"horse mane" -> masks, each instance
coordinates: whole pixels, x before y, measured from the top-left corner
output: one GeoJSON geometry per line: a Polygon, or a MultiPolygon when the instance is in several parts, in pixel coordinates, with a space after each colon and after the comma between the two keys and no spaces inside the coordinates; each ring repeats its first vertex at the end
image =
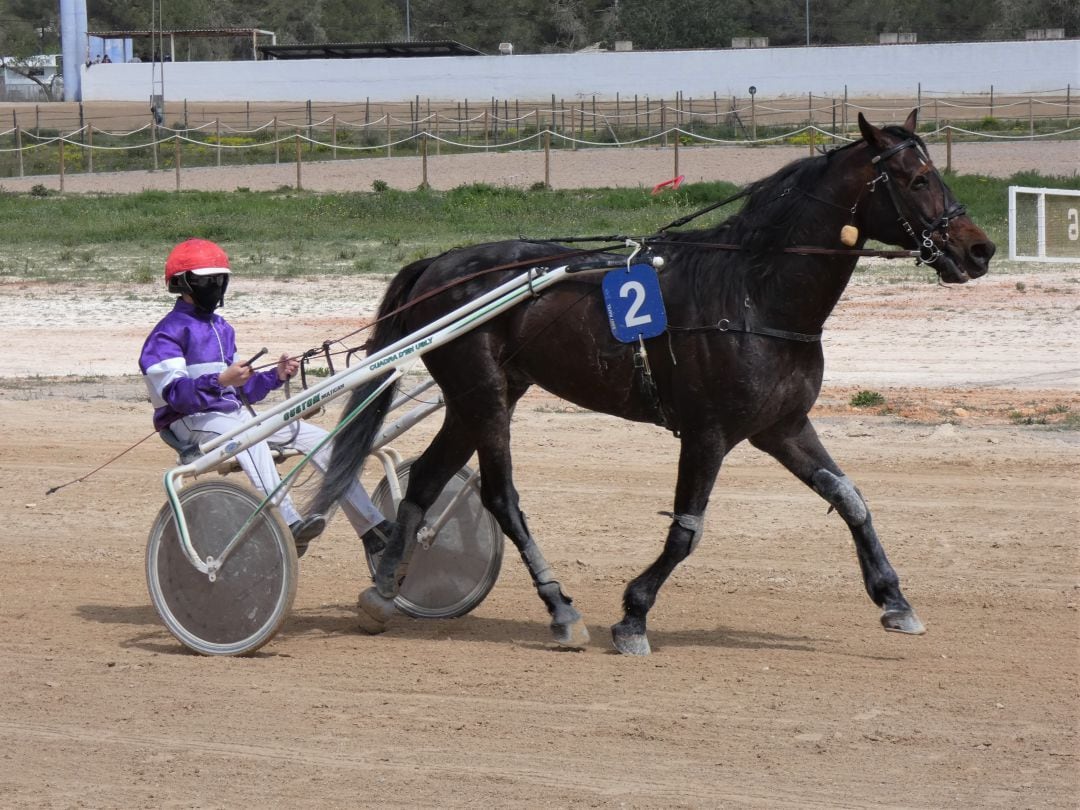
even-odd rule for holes
{"type": "MultiPolygon", "coordinates": [[[[710,228],[664,233],[664,240],[672,246],[668,259],[684,273],[695,292],[715,296],[728,289],[736,293],[743,292],[755,282],[770,275],[784,256],[779,250],[790,245],[809,243],[836,214],[835,207],[821,200],[825,178],[837,155],[865,142],[860,139],[820,154],[792,161],[774,173],[745,186],[745,201],[741,209],[717,225],[710,228]],[[721,250],[703,246],[709,244],[738,245],[740,250],[721,250]]],[[[900,139],[914,138],[925,152],[925,146],[919,137],[899,126],[891,125],[882,129],[900,139]]]]}

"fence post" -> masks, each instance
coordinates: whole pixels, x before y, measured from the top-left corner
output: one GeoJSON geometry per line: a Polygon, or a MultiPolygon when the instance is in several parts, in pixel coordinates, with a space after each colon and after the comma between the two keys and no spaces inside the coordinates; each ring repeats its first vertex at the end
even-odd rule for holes
{"type": "Polygon", "coordinates": [[[809,147],[809,155],[812,157],[815,151],[815,137],[816,133],[814,128],[812,124],[808,130],[809,138],[808,137],[809,147]]]}
{"type": "Polygon", "coordinates": [[[175,191],[178,192],[181,190],[181,146],[179,134],[177,132],[174,136],[174,162],[175,184],[175,191]]]}
{"type": "Polygon", "coordinates": [[[18,155],[19,174],[20,178],[24,176],[24,163],[22,145],[21,129],[16,125],[15,130],[16,146],[18,155]]]}
{"type": "Polygon", "coordinates": [[[151,120],[151,125],[152,155],[153,163],[153,170],[157,171],[159,166],[158,141],[158,127],[155,120],[151,120]]]}
{"type": "Polygon", "coordinates": [[[392,153],[391,138],[392,140],[390,113],[388,109],[384,106],[384,114],[386,121],[386,141],[387,157],[391,157],[392,153]]]}
{"type": "Polygon", "coordinates": [[[661,147],[667,147],[666,105],[664,101],[661,97],[660,104],[660,120],[661,142],[661,147]]]}
{"type": "Polygon", "coordinates": [[[842,110],[842,123],[843,133],[845,137],[847,136],[848,126],[848,90],[847,85],[844,85],[844,98],[842,110]]]}
{"type": "Polygon", "coordinates": [[[332,160],[337,158],[337,133],[336,112],[332,114],[331,127],[332,156],[332,160]]]}
{"type": "Polygon", "coordinates": [[[216,163],[217,167],[221,167],[221,150],[220,127],[220,118],[215,118],[215,132],[216,154],[216,163]]]}
{"type": "Polygon", "coordinates": [[[421,188],[425,189],[429,188],[428,175],[428,137],[426,131],[420,135],[421,140],[422,168],[422,177],[421,188]]]}
{"type": "Polygon", "coordinates": [[[1033,100],[1031,96],[1029,96],[1029,139],[1034,141],[1034,128],[1033,105],[1033,100]]]}
{"type": "Polygon", "coordinates": [[[950,125],[946,125],[946,172],[947,174],[952,172],[952,129],[950,125]]]}
{"type": "Polygon", "coordinates": [[[65,180],[65,166],[64,143],[63,137],[61,135],[58,140],[59,150],[59,157],[58,161],[59,165],[59,189],[61,194],[64,194],[65,180]]]}
{"type": "Polygon", "coordinates": [[[92,123],[87,123],[87,171],[90,175],[94,172],[93,157],[93,127],[92,123]]]}
{"type": "Polygon", "coordinates": [[[679,177],[679,165],[680,143],[680,133],[676,131],[674,138],[674,170],[673,177],[679,177]]]}
{"type": "Polygon", "coordinates": [[[307,138],[309,139],[309,148],[314,149],[314,144],[310,142],[312,139],[312,128],[313,124],[312,103],[310,99],[306,101],[307,117],[307,138]]]}
{"type": "Polygon", "coordinates": [[[246,122],[245,129],[251,129],[250,116],[250,101],[245,101],[245,112],[246,122]]]}
{"type": "Polygon", "coordinates": [[[550,131],[545,130],[543,139],[544,153],[544,183],[546,188],[550,189],[551,186],[550,181],[550,131]]]}
{"type": "Polygon", "coordinates": [[[274,142],[275,164],[280,163],[280,146],[278,124],[278,118],[276,114],[273,117],[273,138],[274,142]]]}
{"type": "Polygon", "coordinates": [[[297,191],[302,191],[302,172],[301,168],[302,164],[301,149],[301,139],[299,133],[296,133],[295,138],[296,179],[296,185],[297,191]]]}

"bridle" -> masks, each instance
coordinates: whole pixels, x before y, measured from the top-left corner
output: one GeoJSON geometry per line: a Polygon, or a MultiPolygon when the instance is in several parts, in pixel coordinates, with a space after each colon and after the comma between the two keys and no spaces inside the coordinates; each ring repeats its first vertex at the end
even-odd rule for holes
{"type": "Polygon", "coordinates": [[[880,184],[886,189],[901,226],[915,244],[919,253],[916,264],[932,264],[944,255],[933,238],[934,234],[940,234],[942,244],[949,241],[949,226],[952,220],[964,215],[967,209],[954,199],[950,200],[945,183],[915,138],[911,137],[888,148],[870,160],[881,172],[867,184],[872,194],[880,184]],[[887,161],[898,153],[909,148],[915,149],[941,187],[944,206],[943,214],[930,221],[919,212],[917,220],[922,227],[921,238],[905,214],[901,198],[888,170],[887,161]]]}

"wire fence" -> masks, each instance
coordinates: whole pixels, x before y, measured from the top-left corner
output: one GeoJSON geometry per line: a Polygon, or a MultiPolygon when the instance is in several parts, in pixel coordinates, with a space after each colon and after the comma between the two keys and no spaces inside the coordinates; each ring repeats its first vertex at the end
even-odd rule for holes
{"type": "Polygon", "coordinates": [[[153,119],[147,106],[105,103],[0,106],[0,123],[10,111],[11,126],[0,131],[0,178],[147,169],[177,171],[181,168],[404,156],[455,154],[473,151],[542,151],[606,147],[659,147],[791,144],[814,147],[840,144],[858,137],[857,117],[860,113],[877,124],[902,122],[913,108],[919,109],[920,134],[927,141],[1080,139],[1080,120],[1068,89],[1021,96],[956,96],[921,90],[916,97],[858,100],[817,96],[763,100],[733,97],[651,99],[645,96],[568,103],[552,98],[548,105],[494,99],[479,105],[468,100],[442,105],[419,99],[398,104],[272,105],[250,103],[211,105],[182,102],[166,105],[162,124],[153,119]]]}

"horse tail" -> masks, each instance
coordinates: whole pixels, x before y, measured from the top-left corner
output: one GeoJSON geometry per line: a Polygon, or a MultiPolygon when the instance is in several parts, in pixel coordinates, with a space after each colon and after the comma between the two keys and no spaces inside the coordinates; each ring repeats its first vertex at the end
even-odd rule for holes
{"type": "MultiPolygon", "coordinates": [[[[354,482],[380,431],[397,388],[396,384],[388,386],[357,416],[342,427],[334,439],[330,462],[325,471],[322,484],[308,506],[308,513],[326,514],[332,506],[342,498],[350,485],[354,482]]],[[[368,350],[369,354],[390,344],[404,336],[405,322],[403,308],[415,283],[437,256],[420,260],[404,267],[392,280],[379,307],[376,325],[368,350]]],[[[343,420],[376,392],[388,377],[388,372],[354,389],[343,411],[343,420]]]]}

